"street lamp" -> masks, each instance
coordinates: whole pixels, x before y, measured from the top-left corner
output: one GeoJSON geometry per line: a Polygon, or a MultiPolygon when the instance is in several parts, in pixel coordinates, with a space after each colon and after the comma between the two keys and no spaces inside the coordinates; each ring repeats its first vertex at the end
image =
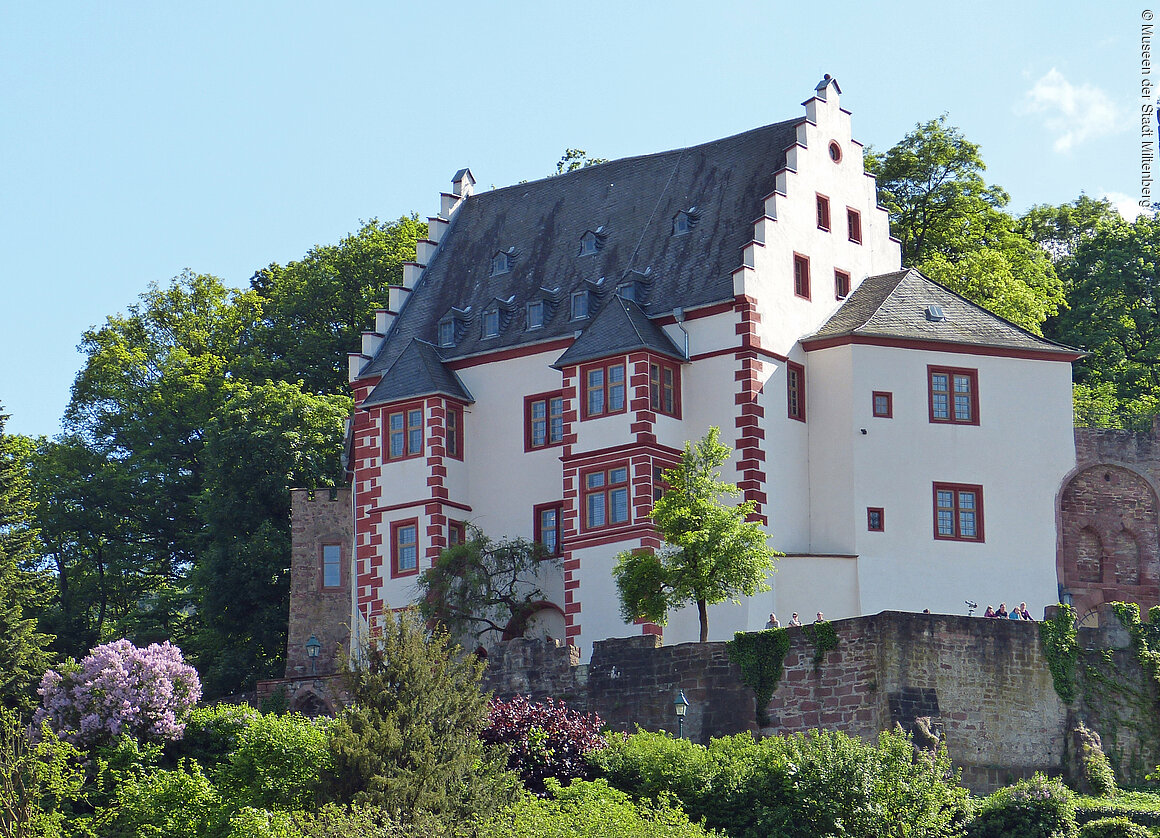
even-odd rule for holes
{"type": "Polygon", "coordinates": [[[312,675],[316,673],[316,662],[320,652],[322,645],[313,632],[305,645],[311,664],[312,675]]]}
{"type": "Polygon", "coordinates": [[[683,738],[683,728],[684,718],[690,705],[690,703],[681,689],[674,701],[674,709],[678,719],[678,738],[683,738]]]}

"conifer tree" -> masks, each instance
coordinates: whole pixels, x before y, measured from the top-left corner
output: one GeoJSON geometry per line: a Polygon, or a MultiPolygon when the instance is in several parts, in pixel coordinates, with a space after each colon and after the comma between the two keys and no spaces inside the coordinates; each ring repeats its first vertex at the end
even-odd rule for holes
{"type": "Polygon", "coordinates": [[[29,615],[38,603],[40,588],[31,569],[36,559],[37,534],[31,523],[32,506],[27,464],[32,442],[26,438],[7,435],[4,430],[8,416],[0,412],[0,706],[27,713],[35,704],[34,688],[52,661],[47,648],[54,638],[39,632],[36,619],[29,615]]]}
{"type": "Polygon", "coordinates": [[[351,704],[330,726],[330,748],[334,767],[324,775],[325,794],[336,802],[376,806],[409,823],[427,814],[455,817],[489,812],[513,797],[516,779],[505,770],[506,754],[488,750],[478,736],[487,723],[489,696],[479,689],[483,663],[452,645],[448,634],[438,627],[428,634],[415,611],[402,612],[396,619],[388,610],[380,632],[362,644],[350,665],[347,681],[351,704]]]}

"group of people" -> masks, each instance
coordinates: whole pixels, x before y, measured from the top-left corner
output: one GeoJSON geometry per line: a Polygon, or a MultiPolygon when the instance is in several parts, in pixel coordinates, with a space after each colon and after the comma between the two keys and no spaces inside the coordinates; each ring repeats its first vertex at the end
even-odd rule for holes
{"type": "Polygon", "coordinates": [[[1034,621],[1028,610],[1025,602],[1021,602],[1019,606],[1008,611],[1005,602],[1001,602],[997,611],[988,605],[983,615],[985,618],[992,618],[1034,621]]]}
{"type": "MultiPolygon", "coordinates": [[[[776,614],[771,612],[769,619],[765,625],[765,629],[781,628],[781,624],[776,615],[776,614]]],[[[801,627],[802,623],[797,612],[793,612],[790,620],[787,625],[801,627]]],[[[819,623],[824,622],[823,611],[817,611],[816,616],[815,623],[819,623]]]]}

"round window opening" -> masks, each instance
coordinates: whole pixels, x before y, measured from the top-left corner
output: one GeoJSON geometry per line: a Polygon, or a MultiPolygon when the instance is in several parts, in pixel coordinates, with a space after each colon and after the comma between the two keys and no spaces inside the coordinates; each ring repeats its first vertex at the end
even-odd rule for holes
{"type": "Polygon", "coordinates": [[[842,155],[841,149],[837,142],[833,141],[829,145],[829,155],[835,163],[840,162],[842,155]]]}

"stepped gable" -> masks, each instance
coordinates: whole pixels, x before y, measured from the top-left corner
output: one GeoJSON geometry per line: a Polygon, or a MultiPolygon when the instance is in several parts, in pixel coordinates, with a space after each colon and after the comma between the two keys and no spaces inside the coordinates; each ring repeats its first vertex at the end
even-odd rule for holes
{"type": "Polygon", "coordinates": [[[552,366],[559,368],[639,350],[647,350],[680,361],[685,360],[683,352],[678,349],[661,327],[647,317],[641,308],[634,302],[615,297],[599,312],[588,327],[552,366]]]}
{"type": "Polygon", "coordinates": [[[359,373],[360,379],[385,374],[413,338],[438,344],[438,323],[453,311],[470,312],[470,322],[454,346],[437,349],[444,361],[497,350],[572,337],[588,320],[570,320],[569,296],[574,290],[588,289],[591,316],[608,303],[618,283],[647,275],[647,294],[640,299],[643,313],[654,316],[733,299],[732,273],[741,263],[743,247],[753,239],[753,222],[764,214],[764,199],[774,190],[776,173],[786,165],[786,150],[796,143],[796,127],[805,118],[797,118],[694,147],[610,162],[533,182],[470,195],[460,201],[441,240],[381,347],[359,373]],[[480,333],[480,312],[501,305],[507,316],[498,336],[486,340],[480,333]],[[544,328],[526,330],[524,311],[527,301],[546,300],[544,328]],[[509,256],[510,269],[493,275],[493,260],[500,252],[509,256]],[[691,230],[674,235],[674,218],[688,212],[691,230]],[[596,236],[597,252],[580,256],[584,235],[596,236]]]}
{"type": "Polygon", "coordinates": [[[363,406],[398,401],[423,396],[441,394],[469,403],[475,401],[457,375],[443,364],[434,346],[420,340],[411,340],[380,382],[363,402],[363,406]]]}
{"type": "Polygon", "coordinates": [[[881,338],[960,344],[1060,354],[1060,360],[1072,360],[1083,355],[1080,351],[1035,335],[988,311],[911,269],[866,278],[821,328],[801,341],[805,349],[816,348],[847,338],[881,338]],[[928,312],[930,305],[941,309],[944,319],[932,318],[928,312]]]}

